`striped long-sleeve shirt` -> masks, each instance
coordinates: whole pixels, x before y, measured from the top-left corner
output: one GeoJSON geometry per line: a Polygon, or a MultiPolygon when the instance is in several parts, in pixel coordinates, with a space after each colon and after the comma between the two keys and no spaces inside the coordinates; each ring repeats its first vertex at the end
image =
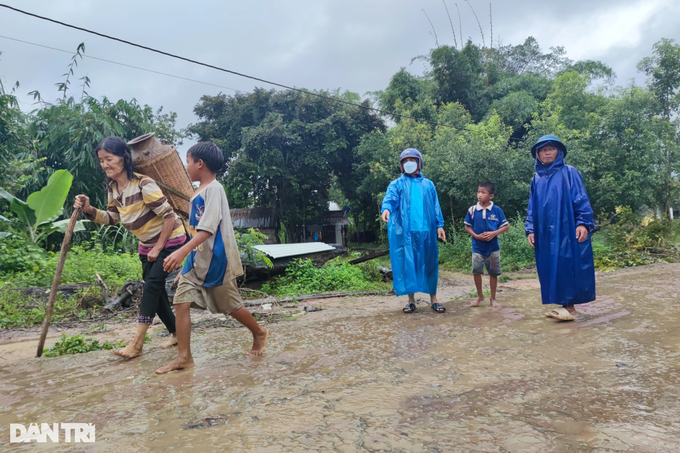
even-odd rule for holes
{"type": "Polygon", "coordinates": [[[95,216],[89,216],[95,223],[113,225],[122,222],[125,228],[138,238],[140,252],[147,251],[156,244],[160,236],[165,218],[172,216],[175,220],[173,231],[165,245],[178,243],[182,243],[185,236],[185,230],[181,221],[170,205],[155,181],[149,177],[134,172],[134,176],[130,181],[127,187],[120,193],[116,182],[111,180],[108,186],[108,202],[106,210],[96,210],[95,216]]]}

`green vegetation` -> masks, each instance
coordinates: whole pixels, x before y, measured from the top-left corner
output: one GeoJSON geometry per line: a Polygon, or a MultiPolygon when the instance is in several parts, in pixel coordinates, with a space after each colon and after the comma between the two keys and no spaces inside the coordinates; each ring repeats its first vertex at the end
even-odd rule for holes
{"type": "Polygon", "coordinates": [[[327,262],[323,267],[317,268],[310,259],[295,260],[293,265],[289,266],[283,276],[277,277],[263,286],[261,291],[281,297],[287,296],[337,291],[383,290],[389,290],[392,286],[382,282],[382,277],[375,264],[367,263],[355,266],[345,262],[339,264],[335,260],[327,262]]]}
{"type": "MultiPolygon", "coordinates": [[[[95,273],[99,273],[102,278],[114,291],[129,279],[136,280],[141,278],[141,263],[136,255],[122,253],[118,254],[103,253],[98,247],[91,248],[87,244],[73,247],[67,256],[62,276],[61,284],[72,284],[86,282],[91,282],[95,280],[95,273]]],[[[46,252],[33,262],[31,268],[20,272],[0,274],[0,288],[19,288],[31,286],[51,286],[58,259],[58,254],[46,252]]]]}
{"type": "Polygon", "coordinates": [[[618,207],[612,220],[605,222],[601,233],[596,234],[593,245],[596,268],[603,270],[612,270],[617,268],[664,262],[674,262],[680,260],[680,250],[674,239],[673,226],[669,220],[665,218],[648,217],[640,218],[628,207],[618,207]]]}
{"type": "MultiPolygon", "coordinates": [[[[57,232],[64,233],[70,219],[57,220],[63,213],[63,206],[72,183],[73,177],[67,170],[58,170],[51,175],[46,185],[40,190],[30,194],[25,202],[0,188],[0,197],[8,201],[10,210],[16,215],[12,220],[3,216],[2,219],[8,231],[0,231],[0,238],[11,236],[19,236],[34,244],[41,244],[51,234],[57,232]]],[[[84,221],[78,221],[75,225],[74,232],[85,230],[84,221]]]]}
{"type": "Polygon", "coordinates": [[[60,341],[59,341],[51,348],[44,350],[44,356],[49,357],[56,357],[64,355],[84,353],[99,350],[110,350],[124,347],[126,344],[121,340],[115,343],[110,343],[108,340],[101,343],[98,340],[84,337],[81,334],[68,337],[63,333],[60,341]]]}
{"type": "MultiPolygon", "coordinates": [[[[47,252],[24,240],[15,237],[0,239],[0,328],[18,326],[22,327],[41,323],[44,318],[46,300],[25,296],[19,289],[32,286],[49,287],[52,283],[58,259],[58,254],[47,252]]],[[[74,246],[67,256],[62,276],[61,284],[73,284],[93,281],[97,272],[107,283],[113,293],[128,280],[138,280],[141,276],[141,263],[136,255],[121,253],[105,253],[98,245],[87,243],[79,246],[74,246]]],[[[101,309],[95,305],[84,309],[80,302],[85,299],[98,300],[103,304],[100,288],[92,285],[67,299],[58,294],[53,313],[53,321],[89,319],[101,309]]]]}
{"type": "MultiPolygon", "coordinates": [[[[0,289],[0,328],[19,327],[24,327],[39,324],[43,322],[45,313],[45,306],[46,300],[41,300],[34,298],[28,298],[19,291],[4,289],[0,289]]],[[[57,322],[67,320],[80,320],[89,319],[97,308],[83,309],[80,305],[80,297],[74,296],[66,298],[59,294],[56,299],[52,318],[53,322],[57,322]]]]}

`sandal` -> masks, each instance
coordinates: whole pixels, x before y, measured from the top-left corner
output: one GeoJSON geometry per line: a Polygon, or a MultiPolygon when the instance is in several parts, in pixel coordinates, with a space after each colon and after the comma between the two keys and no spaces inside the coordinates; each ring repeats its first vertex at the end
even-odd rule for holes
{"type": "Polygon", "coordinates": [[[433,303],[431,306],[432,310],[436,312],[437,313],[443,313],[447,310],[446,309],[442,304],[437,302],[438,303],[433,303]]]}
{"type": "Polygon", "coordinates": [[[414,303],[409,303],[401,310],[405,313],[412,313],[416,311],[416,307],[414,303]]]}
{"type": "Polygon", "coordinates": [[[556,319],[560,321],[574,321],[577,317],[569,313],[563,306],[546,313],[546,316],[556,319]]]}

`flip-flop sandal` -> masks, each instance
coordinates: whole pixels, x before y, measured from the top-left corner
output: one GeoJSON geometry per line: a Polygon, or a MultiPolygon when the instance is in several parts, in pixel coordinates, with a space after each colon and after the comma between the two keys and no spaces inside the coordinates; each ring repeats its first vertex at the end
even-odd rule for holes
{"type": "Polygon", "coordinates": [[[560,321],[574,321],[577,317],[568,312],[569,311],[562,307],[558,307],[560,308],[555,309],[545,315],[551,317],[560,321]]]}
{"type": "Polygon", "coordinates": [[[442,305],[439,303],[435,303],[431,305],[431,309],[437,313],[444,313],[446,310],[446,308],[442,305]]]}
{"type": "Polygon", "coordinates": [[[409,303],[401,310],[405,313],[412,313],[416,311],[416,305],[413,303],[409,303]]]}

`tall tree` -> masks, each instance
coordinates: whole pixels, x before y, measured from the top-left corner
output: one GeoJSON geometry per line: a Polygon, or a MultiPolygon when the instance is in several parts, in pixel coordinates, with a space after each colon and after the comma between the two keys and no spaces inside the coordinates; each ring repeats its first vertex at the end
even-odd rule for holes
{"type": "MultiPolygon", "coordinates": [[[[252,93],[232,96],[203,97],[194,110],[201,120],[188,129],[201,140],[212,140],[222,147],[228,164],[222,180],[234,206],[247,207],[255,206],[276,208],[282,221],[290,233],[296,225],[302,225],[322,215],[327,208],[328,196],[333,174],[344,191],[351,194],[354,186],[353,170],[354,149],[358,146],[363,135],[383,127],[381,120],[367,109],[349,106],[329,99],[289,90],[281,92],[257,90],[252,93]]],[[[352,93],[322,92],[325,96],[337,96],[345,100],[357,100],[352,93]]]]}
{"type": "Polygon", "coordinates": [[[658,101],[661,112],[668,118],[673,114],[680,114],[680,45],[674,43],[674,40],[668,39],[664,39],[654,44],[652,55],[643,59],[638,65],[638,70],[649,76],[648,85],[658,101]]]}

